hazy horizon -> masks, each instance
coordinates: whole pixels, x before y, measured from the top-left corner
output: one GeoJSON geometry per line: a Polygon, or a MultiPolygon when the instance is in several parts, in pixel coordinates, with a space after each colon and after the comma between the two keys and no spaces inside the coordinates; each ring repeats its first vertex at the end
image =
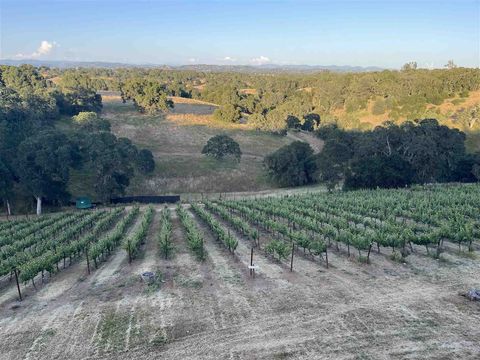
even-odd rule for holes
{"type": "Polygon", "coordinates": [[[479,0],[447,1],[377,1],[303,2],[283,1],[202,2],[182,1],[44,1],[40,2],[3,0],[0,5],[1,32],[0,45],[0,58],[20,60],[113,62],[141,65],[264,65],[357,66],[395,69],[410,61],[416,61],[421,68],[441,68],[451,59],[459,66],[480,67],[480,4],[479,0]]]}

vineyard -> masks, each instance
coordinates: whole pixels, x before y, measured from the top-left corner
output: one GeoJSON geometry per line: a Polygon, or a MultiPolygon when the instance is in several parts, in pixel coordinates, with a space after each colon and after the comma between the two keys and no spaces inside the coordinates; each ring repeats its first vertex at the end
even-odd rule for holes
{"type": "Polygon", "coordinates": [[[52,216],[33,221],[13,222],[5,225],[0,232],[0,241],[2,245],[0,249],[0,276],[10,275],[10,281],[15,274],[19,298],[22,298],[19,281],[23,283],[30,281],[35,289],[35,279],[40,272],[43,283],[45,273],[51,275],[60,270],[59,263],[63,261],[63,268],[66,268],[66,259],[69,258],[69,265],[74,260],[82,255],[86,257],[88,274],[90,271],[90,258],[94,261],[97,268],[97,258],[104,258],[112,251],[118,240],[122,238],[125,229],[138,213],[138,209],[132,211],[119,222],[117,222],[123,215],[123,209],[116,209],[112,211],[101,211],[74,213],[65,213],[58,216],[52,216]],[[107,236],[101,235],[115,225],[113,232],[107,236]]]}
{"type": "Polygon", "coordinates": [[[476,358],[479,352],[478,305],[458,295],[470,288],[480,287],[480,185],[448,186],[415,187],[410,189],[343,192],[321,192],[238,199],[213,198],[196,203],[165,207],[133,207],[62,213],[27,219],[0,222],[0,342],[5,358],[144,359],[155,357],[182,359],[209,358],[326,358],[337,359],[370,358],[476,358]],[[148,284],[140,276],[147,270],[156,277],[148,284]]]}
{"type": "MultiPolygon", "coordinates": [[[[232,223],[233,227],[241,229],[256,244],[258,237],[256,229],[262,228],[272,237],[282,240],[306,251],[312,256],[320,256],[324,253],[328,265],[328,248],[334,248],[338,253],[344,247],[348,257],[352,257],[352,249],[358,251],[358,260],[369,263],[373,246],[379,254],[383,248],[390,252],[391,259],[404,260],[411,253],[421,251],[415,247],[424,247],[427,255],[438,258],[455,243],[460,253],[463,249],[473,254],[475,248],[479,248],[480,230],[480,190],[478,186],[468,187],[434,187],[410,191],[398,190],[359,191],[336,194],[325,194],[321,193],[255,200],[207,202],[205,207],[232,223]]],[[[285,251],[281,249],[280,258],[285,251]]],[[[277,239],[274,247],[278,247],[277,239]]]]}

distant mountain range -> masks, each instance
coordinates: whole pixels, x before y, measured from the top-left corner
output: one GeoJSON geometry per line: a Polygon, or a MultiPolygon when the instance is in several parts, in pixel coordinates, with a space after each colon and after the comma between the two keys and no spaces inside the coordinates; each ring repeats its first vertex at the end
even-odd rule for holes
{"type": "Polygon", "coordinates": [[[89,68],[120,68],[141,67],[145,67],[148,65],[135,65],[123,63],[105,62],[91,61],[79,61],[57,60],[47,60],[25,59],[20,60],[8,59],[0,59],[0,65],[7,65],[18,66],[24,64],[29,64],[38,67],[43,66],[55,68],[76,68],[80,67],[89,68]]]}
{"type": "Polygon", "coordinates": [[[197,64],[193,65],[185,65],[174,67],[178,69],[203,71],[206,72],[210,71],[213,72],[249,72],[253,73],[264,72],[286,72],[307,73],[323,71],[344,72],[360,72],[379,71],[384,70],[383,68],[371,66],[370,67],[350,66],[326,65],[289,65],[267,64],[255,66],[245,65],[218,65],[197,64]]]}
{"type": "Polygon", "coordinates": [[[0,59],[0,64],[17,66],[23,64],[28,64],[39,67],[44,66],[58,68],[77,68],[81,67],[88,68],[155,68],[175,70],[190,70],[208,72],[243,72],[247,73],[284,72],[309,73],[322,71],[345,72],[359,72],[380,71],[385,69],[373,66],[365,67],[358,66],[318,65],[287,65],[267,64],[255,66],[247,65],[217,65],[201,64],[181,65],[177,66],[169,65],[141,64],[132,64],[112,62],[86,61],[39,60],[31,59],[18,60],[8,59],[0,59]]]}

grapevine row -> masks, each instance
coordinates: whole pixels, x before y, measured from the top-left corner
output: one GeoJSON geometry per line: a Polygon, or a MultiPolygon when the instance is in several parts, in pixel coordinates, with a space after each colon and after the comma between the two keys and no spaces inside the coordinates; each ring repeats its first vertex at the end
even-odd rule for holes
{"type": "Polygon", "coordinates": [[[161,212],[160,223],[160,230],[158,234],[158,242],[161,254],[167,259],[170,257],[174,250],[174,248],[171,237],[172,231],[172,226],[170,209],[166,208],[161,212]]]}
{"type": "Polygon", "coordinates": [[[186,233],[187,243],[189,248],[195,255],[198,260],[204,260],[206,255],[204,247],[204,241],[203,237],[197,227],[197,226],[191,217],[183,207],[180,205],[175,209],[178,215],[181,223],[184,228],[186,233]]]}
{"type": "Polygon", "coordinates": [[[129,262],[130,264],[134,258],[135,258],[138,252],[140,247],[145,241],[146,237],[154,216],[155,211],[153,207],[149,206],[145,212],[139,226],[134,233],[126,239],[123,244],[123,249],[127,251],[129,262]]]}
{"type": "Polygon", "coordinates": [[[226,231],[224,227],[209,213],[202,208],[197,204],[192,204],[191,206],[194,212],[205,222],[216,237],[216,238],[224,244],[232,254],[233,254],[236,249],[238,245],[238,241],[235,237],[230,234],[230,231],[226,231]]]}
{"type": "Polygon", "coordinates": [[[139,208],[135,207],[120,221],[110,233],[101,238],[96,242],[89,247],[87,254],[88,257],[94,261],[95,267],[99,266],[98,265],[98,261],[102,258],[104,258],[108,255],[118,246],[122,239],[124,235],[126,230],[132,225],[138,216],[140,212],[139,208]]]}

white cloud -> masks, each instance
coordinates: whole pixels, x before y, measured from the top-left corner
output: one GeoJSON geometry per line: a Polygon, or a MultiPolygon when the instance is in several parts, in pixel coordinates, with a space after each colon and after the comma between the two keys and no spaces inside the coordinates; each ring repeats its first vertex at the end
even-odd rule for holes
{"type": "Polygon", "coordinates": [[[227,56],[223,58],[223,61],[235,62],[236,60],[236,59],[229,56],[227,56]]]}
{"type": "Polygon", "coordinates": [[[46,40],[43,40],[37,50],[30,54],[24,54],[20,53],[15,56],[18,58],[39,58],[43,56],[47,55],[51,53],[53,49],[60,46],[57,42],[53,41],[54,42],[50,42],[46,40]]]}
{"type": "Polygon", "coordinates": [[[198,59],[194,58],[190,58],[187,60],[191,63],[194,63],[198,61],[198,59]]]}
{"type": "Polygon", "coordinates": [[[255,65],[262,65],[268,63],[272,62],[271,61],[268,57],[261,55],[261,56],[254,58],[250,59],[250,63],[254,64],[255,65]]]}

